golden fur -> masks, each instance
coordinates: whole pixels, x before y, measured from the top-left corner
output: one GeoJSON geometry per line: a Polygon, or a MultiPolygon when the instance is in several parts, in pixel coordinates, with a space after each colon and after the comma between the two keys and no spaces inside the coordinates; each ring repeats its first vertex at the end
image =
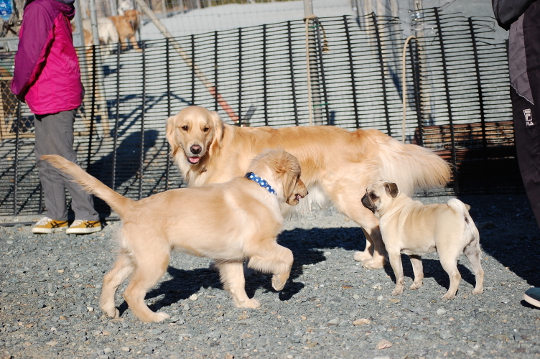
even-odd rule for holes
{"type": "Polygon", "coordinates": [[[169,263],[171,250],[175,249],[194,255],[214,259],[225,289],[229,291],[236,307],[255,308],[261,304],[255,299],[249,299],[246,293],[243,266],[244,259],[248,259],[248,267],[273,274],[272,285],[275,290],[281,290],[288,280],[294,256],[290,250],[277,244],[276,238],[283,228],[283,219],[279,203],[287,202],[293,206],[308,192],[300,177],[300,165],[295,157],[283,151],[268,151],[255,158],[247,169],[268,182],[277,193],[273,195],[254,181],[243,177],[236,177],[225,183],[209,185],[205,187],[169,190],[138,201],[131,200],[117,193],[87,173],[78,166],[59,156],[48,155],[41,158],[69,175],[87,191],[103,199],[121,216],[123,224],[121,232],[119,257],[111,271],[104,278],[99,307],[110,317],[119,317],[114,298],[117,288],[125,279],[131,276],[129,284],[124,293],[124,298],[135,315],[144,322],[160,321],[168,317],[164,312],[152,312],[144,302],[145,294],[164,275],[169,263]]]}
{"type": "Polygon", "coordinates": [[[378,225],[378,219],[359,202],[367,186],[377,180],[387,178],[398,184],[404,193],[412,194],[415,189],[446,185],[450,177],[450,166],[437,155],[425,148],[410,144],[403,144],[377,130],[357,130],[353,132],[333,126],[304,126],[280,128],[261,127],[257,128],[231,126],[223,122],[216,113],[197,106],[191,106],[168,118],[166,132],[172,155],[190,188],[213,183],[225,182],[245,172],[252,158],[265,149],[281,148],[297,157],[302,169],[302,179],[308,188],[312,201],[315,193],[332,201],[337,209],[360,225],[367,239],[365,251],[355,253],[355,259],[361,261],[366,268],[383,268],[385,252],[378,225]]]}
{"type": "Polygon", "coordinates": [[[141,13],[137,10],[128,10],[122,15],[112,16],[108,18],[111,19],[115,26],[118,33],[118,37],[121,43],[121,49],[124,50],[127,48],[127,43],[126,38],[130,41],[134,49],[141,52],[141,50],[136,40],[136,33],[139,26],[139,16],[141,13]]]}
{"type": "Polygon", "coordinates": [[[481,253],[479,233],[468,211],[470,207],[457,199],[451,199],[445,204],[431,204],[425,205],[400,192],[398,186],[394,183],[380,180],[368,187],[362,201],[364,206],[374,212],[375,216],[380,219],[380,226],[384,243],[388,252],[389,260],[396,278],[396,285],[392,295],[402,294],[404,287],[404,278],[401,257],[401,253],[409,255],[413,267],[414,281],[410,288],[413,290],[421,287],[424,278],[421,255],[438,252],[442,266],[449,276],[450,280],[450,286],[443,299],[453,299],[457,291],[461,277],[457,267],[457,262],[461,253],[465,253],[471,265],[476,278],[476,284],[472,294],[479,294],[483,292],[484,272],[481,265],[481,253]]]}

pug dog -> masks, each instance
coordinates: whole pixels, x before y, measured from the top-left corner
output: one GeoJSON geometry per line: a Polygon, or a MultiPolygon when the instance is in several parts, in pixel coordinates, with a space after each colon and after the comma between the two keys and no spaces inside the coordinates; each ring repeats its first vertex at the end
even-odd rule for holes
{"type": "Polygon", "coordinates": [[[483,293],[484,272],[481,265],[481,253],[479,233],[468,211],[471,207],[456,199],[451,199],[445,204],[431,204],[425,205],[400,192],[396,184],[385,181],[378,181],[366,189],[366,193],[361,201],[364,206],[372,211],[380,221],[380,228],[383,241],[387,250],[390,263],[396,278],[396,286],[391,295],[400,295],[404,289],[404,278],[400,252],[407,254],[411,261],[414,274],[414,281],[410,288],[412,290],[420,288],[423,284],[424,277],[421,256],[429,253],[438,252],[441,264],[449,276],[450,280],[450,286],[443,299],[453,299],[457,291],[461,277],[457,267],[457,260],[461,253],[466,254],[475,275],[476,283],[473,293],[478,294],[483,293]]]}

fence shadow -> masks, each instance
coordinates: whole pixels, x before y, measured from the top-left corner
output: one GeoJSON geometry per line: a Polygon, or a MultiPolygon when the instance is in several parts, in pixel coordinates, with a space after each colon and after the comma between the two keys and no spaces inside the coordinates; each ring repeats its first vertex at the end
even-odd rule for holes
{"type": "MultiPolygon", "coordinates": [[[[129,134],[125,139],[121,141],[117,149],[112,151],[100,159],[90,164],[86,171],[113,189],[125,195],[128,190],[122,186],[130,180],[135,181],[140,180],[141,166],[141,159],[144,159],[149,149],[155,146],[159,134],[157,130],[147,130],[143,132],[134,132],[129,134]]],[[[101,215],[106,217],[111,214],[111,210],[109,206],[99,198],[95,197],[95,208],[101,215]]]]}

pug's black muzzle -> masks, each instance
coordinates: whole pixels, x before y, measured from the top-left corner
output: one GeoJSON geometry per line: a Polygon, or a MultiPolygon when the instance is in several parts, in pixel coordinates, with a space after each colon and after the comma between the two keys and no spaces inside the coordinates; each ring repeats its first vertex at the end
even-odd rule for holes
{"type": "Polygon", "coordinates": [[[361,202],[363,205],[365,207],[370,210],[371,210],[374,214],[376,209],[373,203],[369,197],[367,193],[362,197],[361,202]]]}

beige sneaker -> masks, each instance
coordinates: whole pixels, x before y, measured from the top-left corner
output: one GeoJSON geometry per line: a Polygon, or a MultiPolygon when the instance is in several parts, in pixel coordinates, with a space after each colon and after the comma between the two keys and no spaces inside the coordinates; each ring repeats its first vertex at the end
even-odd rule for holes
{"type": "Polygon", "coordinates": [[[69,227],[66,231],[67,234],[86,234],[93,233],[101,231],[102,227],[100,221],[75,220],[69,227]]]}
{"type": "Polygon", "coordinates": [[[48,234],[61,231],[68,228],[68,221],[58,221],[51,219],[47,217],[44,217],[36,223],[32,229],[32,233],[41,234],[48,234]]]}

